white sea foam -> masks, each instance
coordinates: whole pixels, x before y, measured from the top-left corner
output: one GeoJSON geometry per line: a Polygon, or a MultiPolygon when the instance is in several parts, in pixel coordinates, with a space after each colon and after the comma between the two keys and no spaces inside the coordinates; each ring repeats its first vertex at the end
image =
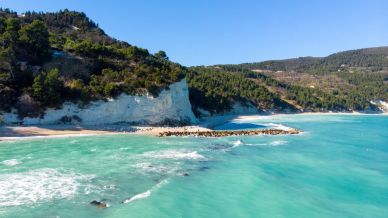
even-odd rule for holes
{"type": "Polygon", "coordinates": [[[133,148],[129,147],[123,147],[118,149],[122,150],[131,150],[133,148]]]}
{"type": "Polygon", "coordinates": [[[282,124],[271,123],[267,123],[265,124],[261,124],[270,128],[278,129],[288,131],[288,130],[292,130],[293,129],[282,124]]]}
{"type": "Polygon", "coordinates": [[[89,180],[94,177],[75,174],[74,172],[60,172],[55,169],[45,168],[21,173],[2,174],[0,177],[0,206],[6,206],[29,205],[54,199],[70,198],[77,194],[77,193],[83,186],[81,182],[89,180]]]}
{"type": "Polygon", "coordinates": [[[156,143],[159,145],[171,145],[178,146],[183,145],[181,146],[186,145],[190,144],[190,142],[184,141],[160,141],[156,143]]]}
{"type": "Polygon", "coordinates": [[[152,174],[156,174],[154,173],[161,174],[175,174],[181,170],[180,166],[176,164],[174,165],[168,164],[168,166],[165,164],[153,164],[149,162],[141,162],[143,163],[138,163],[133,165],[133,167],[137,169],[140,173],[147,174],[151,173],[152,174]]]}
{"type": "Polygon", "coordinates": [[[104,185],[103,188],[105,190],[115,190],[117,188],[115,184],[110,184],[108,185],[104,185]]]}
{"type": "Polygon", "coordinates": [[[233,147],[232,145],[233,148],[238,147],[244,143],[240,140],[235,141],[233,143],[233,147]]]}
{"type": "Polygon", "coordinates": [[[10,160],[5,160],[1,162],[3,164],[9,166],[14,166],[20,164],[21,162],[16,159],[8,159],[10,160]]]}
{"type": "Polygon", "coordinates": [[[155,151],[147,152],[141,155],[144,157],[154,158],[163,159],[174,159],[178,160],[187,159],[204,159],[205,157],[200,154],[197,153],[197,151],[177,150],[173,149],[169,149],[167,150],[155,151]]]}
{"type": "Polygon", "coordinates": [[[151,191],[149,190],[147,190],[147,191],[136,195],[124,201],[123,203],[129,203],[136,200],[149,197],[151,195],[151,191]]]}
{"type": "Polygon", "coordinates": [[[289,143],[287,141],[277,140],[275,141],[273,141],[269,143],[248,143],[243,145],[252,146],[276,146],[285,145],[289,143]]]}
{"type": "Polygon", "coordinates": [[[265,143],[248,143],[244,145],[253,146],[266,146],[269,144],[265,143]]]}
{"type": "Polygon", "coordinates": [[[150,189],[142,193],[135,195],[132,197],[122,202],[125,203],[129,203],[140,199],[147,198],[152,195],[150,194],[160,188],[161,186],[168,183],[168,181],[167,179],[158,183],[150,189]]]}
{"type": "Polygon", "coordinates": [[[269,143],[269,145],[274,146],[284,145],[288,143],[289,142],[285,141],[277,140],[278,141],[273,141],[269,143]]]}

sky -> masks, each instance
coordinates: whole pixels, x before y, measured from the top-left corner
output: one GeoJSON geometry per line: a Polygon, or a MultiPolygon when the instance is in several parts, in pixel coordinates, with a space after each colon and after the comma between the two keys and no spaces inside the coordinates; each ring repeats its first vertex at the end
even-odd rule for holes
{"type": "Polygon", "coordinates": [[[172,60],[187,66],[242,63],[276,59],[281,59],[305,56],[326,56],[335,52],[353,49],[388,45],[388,0],[270,0],[266,1],[254,0],[103,0],[0,0],[0,7],[9,8],[20,13],[27,11],[48,11],[52,12],[67,8],[71,10],[83,11],[103,29],[106,33],[115,38],[146,49],[153,53],[163,49],[172,60]]]}

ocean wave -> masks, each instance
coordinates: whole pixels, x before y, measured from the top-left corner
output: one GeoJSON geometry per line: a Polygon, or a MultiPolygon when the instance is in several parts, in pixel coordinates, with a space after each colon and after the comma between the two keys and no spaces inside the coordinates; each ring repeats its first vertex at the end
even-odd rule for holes
{"type": "Polygon", "coordinates": [[[167,179],[158,183],[150,189],[146,191],[136,195],[132,196],[132,197],[125,200],[121,203],[129,203],[139,199],[148,198],[150,195],[151,197],[152,192],[156,191],[158,189],[169,182],[168,181],[167,179]]]}
{"type": "Polygon", "coordinates": [[[199,159],[205,159],[205,157],[197,152],[198,151],[177,150],[173,149],[167,149],[169,150],[156,151],[152,151],[142,154],[143,157],[153,158],[162,159],[174,159],[179,160],[186,159],[190,159],[194,160],[199,159]]]}
{"type": "Polygon", "coordinates": [[[117,188],[115,184],[110,184],[108,185],[104,185],[103,188],[105,190],[115,190],[117,188]]]}
{"type": "Polygon", "coordinates": [[[289,143],[287,141],[277,140],[275,141],[274,141],[267,143],[248,143],[244,145],[251,146],[276,146],[285,145],[289,143]]]}
{"type": "Polygon", "coordinates": [[[1,162],[3,164],[9,166],[14,166],[22,163],[16,159],[8,159],[10,160],[5,160],[1,162]]]}
{"type": "Polygon", "coordinates": [[[269,145],[274,146],[278,146],[287,144],[289,142],[285,141],[277,140],[278,141],[273,141],[269,143],[269,145]]]}
{"type": "Polygon", "coordinates": [[[251,146],[268,146],[268,144],[266,143],[248,143],[244,145],[251,146]]]}
{"type": "Polygon", "coordinates": [[[271,128],[283,130],[288,131],[288,130],[292,130],[292,128],[284,125],[283,124],[271,123],[266,123],[261,125],[271,128]]]}
{"type": "Polygon", "coordinates": [[[151,173],[152,174],[156,173],[159,174],[174,174],[178,173],[181,169],[177,164],[173,165],[169,164],[168,166],[165,164],[155,164],[148,162],[143,162],[135,164],[132,166],[137,169],[140,173],[147,174],[151,173]]]}
{"type": "Polygon", "coordinates": [[[147,190],[147,191],[136,195],[122,202],[125,203],[129,203],[136,200],[149,197],[151,195],[151,191],[149,190],[147,190]]]}
{"type": "Polygon", "coordinates": [[[48,201],[52,199],[57,199],[70,198],[77,194],[77,193],[82,187],[86,190],[89,186],[83,186],[81,182],[87,181],[93,178],[93,176],[80,175],[73,172],[60,172],[55,169],[46,168],[20,173],[2,174],[0,177],[0,206],[9,206],[28,205],[38,203],[44,201],[48,201]]]}
{"type": "Polygon", "coordinates": [[[183,145],[181,146],[191,144],[191,142],[185,141],[172,141],[166,140],[164,141],[160,141],[155,144],[162,145],[174,145],[172,146],[183,145]]]}
{"type": "Polygon", "coordinates": [[[123,148],[119,148],[119,150],[130,150],[134,148],[131,147],[121,147],[123,148]]]}
{"type": "Polygon", "coordinates": [[[232,142],[233,146],[232,145],[233,148],[241,146],[243,144],[242,140],[239,140],[232,142]]]}

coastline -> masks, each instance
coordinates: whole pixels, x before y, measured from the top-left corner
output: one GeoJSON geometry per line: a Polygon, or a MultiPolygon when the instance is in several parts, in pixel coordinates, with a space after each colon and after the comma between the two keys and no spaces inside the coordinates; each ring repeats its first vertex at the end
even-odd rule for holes
{"type": "Polygon", "coordinates": [[[158,136],[162,133],[167,132],[177,131],[186,132],[201,132],[212,131],[211,129],[199,126],[168,127],[139,126],[121,125],[90,126],[86,126],[54,125],[49,125],[45,126],[0,126],[0,142],[3,141],[26,140],[28,139],[51,138],[79,137],[86,136],[108,135],[119,134],[128,134],[141,135],[158,136]]]}
{"type": "Polygon", "coordinates": [[[152,136],[158,136],[168,132],[174,132],[193,133],[214,131],[211,129],[232,120],[238,120],[261,119],[273,116],[282,116],[295,115],[299,116],[308,115],[353,115],[360,116],[358,115],[375,116],[387,116],[388,113],[372,114],[368,114],[357,112],[346,113],[344,112],[339,113],[329,112],[304,112],[306,113],[284,114],[269,114],[235,115],[217,116],[205,118],[197,125],[177,127],[132,126],[123,124],[119,125],[84,126],[64,125],[54,125],[32,126],[0,126],[0,141],[9,141],[29,139],[49,138],[72,137],[93,136],[100,135],[123,134],[145,135],[152,136]]]}
{"type": "Polygon", "coordinates": [[[240,120],[258,119],[262,118],[266,118],[276,116],[288,116],[292,115],[297,116],[311,115],[322,116],[343,115],[350,116],[388,116],[388,112],[380,113],[371,113],[351,112],[304,112],[302,113],[279,113],[269,114],[245,115],[236,116],[235,119],[240,120]]]}

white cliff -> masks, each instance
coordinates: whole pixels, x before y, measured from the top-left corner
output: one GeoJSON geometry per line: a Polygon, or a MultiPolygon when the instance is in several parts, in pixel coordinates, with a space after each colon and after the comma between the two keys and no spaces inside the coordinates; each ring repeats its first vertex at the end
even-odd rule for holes
{"type": "Polygon", "coordinates": [[[379,109],[380,111],[384,113],[388,113],[388,103],[382,100],[374,100],[369,102],[372,102],[370,103],[376,105],[379,109]]]}
{"type": "Polygon", "coordinates": [[[81,124],[90,125],[110,124],[122,122],[149,124],[159,124],[168,120],[175,121],[187,121],[193,123],[197,121],[192,111],[190,102],[188,96],[188,88],[186,80],[169,85],[169,88],[164,90],[156,97],[150,95],[134,96],[122,94],[115,99],[110,99],[106,101],[101,100],[92,102],[85,106],[81,107],[79,105],[69,102],[65,102],[61,109],[47,109],[43,117],[37,118],[32,118],[26,117],[20,120],[15,113],[4,113],[2,116],[3,123],[8,124],[18,123],[26,125],[35,125],[58,124],[64,117],[71,118],[73,122],[75,121],[81,124]]]}

